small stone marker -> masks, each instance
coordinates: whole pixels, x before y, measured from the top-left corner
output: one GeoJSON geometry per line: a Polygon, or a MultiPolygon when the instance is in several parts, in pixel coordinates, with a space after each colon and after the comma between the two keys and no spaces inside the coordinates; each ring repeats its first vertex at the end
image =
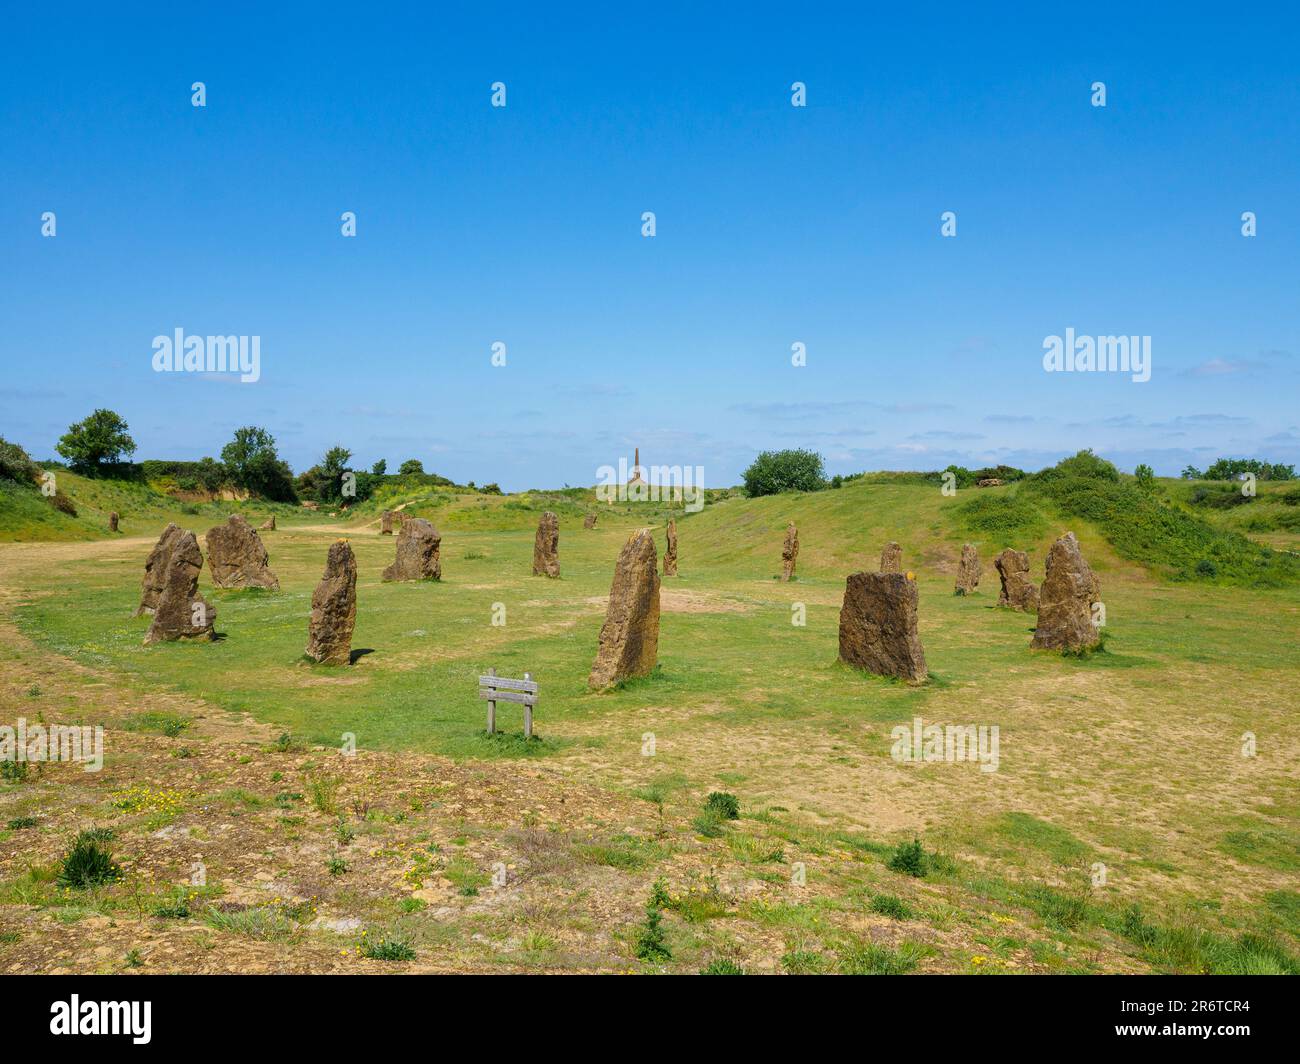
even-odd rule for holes
{"type": "Polygon", "coordinates": [[[192,532],[178,530],[163,568],[162,587],[144,643],[150,645],[163,641],[190,640],[212,640],[216,610],[198,593],[198,577],[203,564],[203,555],[192,532]]]}
{"type": "Polygon", "coordinates": [[[257,533],[242,515],[232,515],[225,524],[211,529],[205,534],[210,572],[215,586],[224,589],[236,589],[256,587],[272,590],[279,590],[278,578],[267,566],[268,554],[257,533]]]}
{"type": "Polygon", "coordinates": [[[393,519],[394,515],[393,511],[388,510],[384,510],[381,515],[381,522],[380,535],[393,535],[393,519]]]}
{"type": "Polygon", "coordinates": [[[1054,542],[1046,559],[1046,575],[1040,591],[1037,626],[1030,646],[1037,649],[1080,650],[1100,643],[1100,628],[1093,623],[1092,605],[1100,599],[1099,581],[1082,555],[1075,534],[1068,531],[1054,542]]]}
{"type": "Polygon", "coordinates": [[[168,523],[146,560],[142,586],[141,600],[134,616],[152,615],[155,611],[164,585],[167,562],[175,543],[184,533],[175,523],[168,523]]]}
{"type": "Polygon", "coordinates": [[[998,606],[1025,611],[1036,611],[1038,607],[1038,590],[1030,578],[1029,571],[1030,567],[1027,553],[1006,547],[995,559],[995,566],[999,574],[1001,583],[998,606]]]}
{"type": "Polygon", "coordinates": [[[882,551],[880,563],[880,573],[901,573],[901,546],[896,542],[891,541],[886,544],[882,551]]]}
{"type": "Polygon", "coordinates": [[[308,643],[305,653],[320,664],[349,665],[351,657],[351,643],[356,614],[356,562],[350,544],[340,539],[330,546],[324,573],[313,594],[308,643]]]}
{"type": "Polygon", "coordinates": [[[396,554],[394,563],[385,569],[382,576],[383,581],[428,580],[440,580],[441,574],[440,559],[440,534],[427,519],[413,518],[402,523],[396,541],[396,554]]]}
{"type": "Polygon", "coordinates": [[[663,562],[663,575],[666,577],[678,575],[677,540],[677,532],[675,519],[671,519],[668,524],[666,532],[666,547],[663,562]]]}
{"type": "Polygon", "coordinates": [[[782,581],[788,582],[794,577],[797,558],[799,550],[799,541],[798,532],[795,525],[792,521],[788,525],[782,549],[782,581]]]}
{"type": "Polygon", "coordinates": [[[560,575],[558,556],[558,517],[555,513],[548,511],[542,515],[536,530],[532,571],[534,575],[541,575],[557,579],[560,575]]]}
{"type": "Polygon", "coordinates": [[[108,522],[109,531],[115,533],[119,531],[119,517],[118,512],[114,511],[109,513],[108,522]]]}
{"type": "Polygon", "coordinates": [[[848,576],[839,625],[839,658],[850,665],[879,675],[892,676],[918,683],[927,680],[928,672],[917,628],[918,585],[910,574],[859,572],[848,576]]]}
{"type": "Polygon", "coordinates": [[[972,544],[968,543],[963,545],[959,562],[954,591],[954,595],[963,596],[974,593],[978,585],[981,574],[981,569],[977,548],[972,544]]]}
{"type": "Polygon", "coordinates": [[[584,521],[583,525],[584,529],[592,529],[596,527],[597,519],[597,514],[588,514],[584,517],[584,521]]]}
{"type": "Polygon", "coordinates": [[[660,616],[660,583],[654,538],[651,529],[641,529],[630,537],[620,552],[616,565],[606,616],[600,632],[598,651],[589,678],[589,687],[593,689],[605,688],[626,679],[647,674],[652,671],[656,663],[660,616]]]}
{"type": "Polygon", "coordinates": [[[496,703],[500,701],[522,704],[524,716],[524,739],[531,739],[533,732],[533,708],[538,700],[538,684],[531,679],[531,674],[526,672],[522,680],[498,677],[494,668],[489,668],[487,674],[479,677],[479,697],[487,701],[487,734],[496,734],[496,703]]]}

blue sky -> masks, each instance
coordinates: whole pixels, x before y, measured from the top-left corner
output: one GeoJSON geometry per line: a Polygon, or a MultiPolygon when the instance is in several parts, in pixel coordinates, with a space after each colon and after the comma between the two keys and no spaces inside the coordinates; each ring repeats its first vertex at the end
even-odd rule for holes
{"type": "Polygon", "coordinates": [[[215,456],[238,425],[265,425],[296,470],[339,442],[363,465],[418,456],[429,470],[513,489],[595,483],[597,469],[640,446],[644,462],[704,466],[708,484],[734,483],[757,450],[802,445],[822,451],[832,472],[1006,462],[1036,468],[1083,447],[1167,474],[1229,454],[1300,462],[1300,87],[1293,54],[1300,16],[1275,5],[1211,16],[1208,8],[1087,5],[1056,16],[1025,8],[714,5],[582,6],[555,15],[512,5],[376,5],[350,11],[315,4],[208,8],[48,6],[0,15],[0,433],[45,458],[68,423],[105,404],[126,416],[143,458],[215,456]],[[152,371],[152,337],[175,330],[261,336],[262,377],[255,385],[152,371]],[[1152,336],[1152,378],[1043,372],[1043,338],[1066,331],[1152,336]],[[957,212],[957,237],[940,237],[941,212],[957,212]],[[358,236],[341,237],[339,216],[356,211],[358,236]],[[1241,236],[1241,212],[1257,213],[1258,237],[1241,236]],[[490,107],[492,82],[507,84],[507,107],[490,107]],[[57,237],[41,237],[42,212],[57,213],[57,237]],[[641,212],[656,212],[657,236],[641,237],[641,212]],[[807,84],[807,107],[790,106],[792,82],[807,84]],[[1090,105],[1092,82],[1106,82],[1107,107],[1090,105]],[[191,107],[192,82],[206,83],[207,107],[191,107]],[[507,343],[507,366],[490,365],[493,342],[507,343]],[[790,365],[793,342],[807,344],[807,366],[790,365]]]}

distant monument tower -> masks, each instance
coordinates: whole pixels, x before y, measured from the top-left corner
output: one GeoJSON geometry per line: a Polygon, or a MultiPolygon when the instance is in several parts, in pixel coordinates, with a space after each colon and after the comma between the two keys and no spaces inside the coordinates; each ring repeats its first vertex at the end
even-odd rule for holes
{"type": "Polygon", "coordinates": [[[634,448],[634,460],[633,467],[630,478],[627,482],[629,485],[643,482],[640,471],[639,452],[639,447],[634,448]]]}

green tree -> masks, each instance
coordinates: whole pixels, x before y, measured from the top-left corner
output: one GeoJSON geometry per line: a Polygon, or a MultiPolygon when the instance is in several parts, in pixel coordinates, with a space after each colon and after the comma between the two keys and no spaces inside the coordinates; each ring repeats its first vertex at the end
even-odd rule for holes
{"type": "Polygon", "coordinates": [[[381,459],[373,464],[371,472],[374,476],[381,477],[386,475],[386,459],[381,459]]]}
{"type": "Polygon", "coordinates": [[[760,453],[744,474],[744,486],[747,494],[753,497],[792,491],[815,491],[823,489],[826,485],[823,457],[812,451],[797,449],[788,449],[780,451],[760,453]]]}
{"type": "Polygon", "coordinates": [[[1146,493],[1151,494],[1155,488],[1155,478],[1153,468],[1144,463],[1137,466],[1134,474],[1138,487],[1146,493]]]}
{"type": "Polygon", "coordinates": [[[83,421],[72,424],[56,445],[57,451],[68,460],[75,469],[92,472],[97,471],[106,463],[118,462],[135,452],[136,444],[128,433],[128,425],[120,415],[108,409],[97,409],[83,421]]]}
{"type": "Polygon", "coordinates": [[[263,428],[248,425],[235,431],[233,439],[222,450],[221,459],[233,484],[250,492],[267,498],[285,501],[291,500],[294,496],[290,468],[279,458],[274,438],[263,428]]]}
{"type": "Polygon", "coordinates": [[[417,459],[409,459],[401,463],[399,470],[399,475],[421,475],[425,472],[421,461],[417,459]]]}

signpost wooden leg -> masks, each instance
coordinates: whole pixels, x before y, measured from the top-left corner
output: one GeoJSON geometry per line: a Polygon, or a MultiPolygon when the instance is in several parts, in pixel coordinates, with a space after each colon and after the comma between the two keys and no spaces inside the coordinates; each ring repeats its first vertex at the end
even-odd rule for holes
{"type": "MultiPolygon", "coordinates": [[[[531,739],[533,727],[533,706],[525,704],[523,708],[524,714],[524,736],[526,740],[531,739]]],[[[531,680],[531,674],[525,671],[524,678],[525,682],[531,680]]]]}
{"type": "MultiPolygon", "coordinates": [[[[496,701],[490,698],[487,702],[487,730],[488,734],[495,734],[496,701]]],[[[495,668],[488,668],[488,676],[496,676],[495,668]]]]}

